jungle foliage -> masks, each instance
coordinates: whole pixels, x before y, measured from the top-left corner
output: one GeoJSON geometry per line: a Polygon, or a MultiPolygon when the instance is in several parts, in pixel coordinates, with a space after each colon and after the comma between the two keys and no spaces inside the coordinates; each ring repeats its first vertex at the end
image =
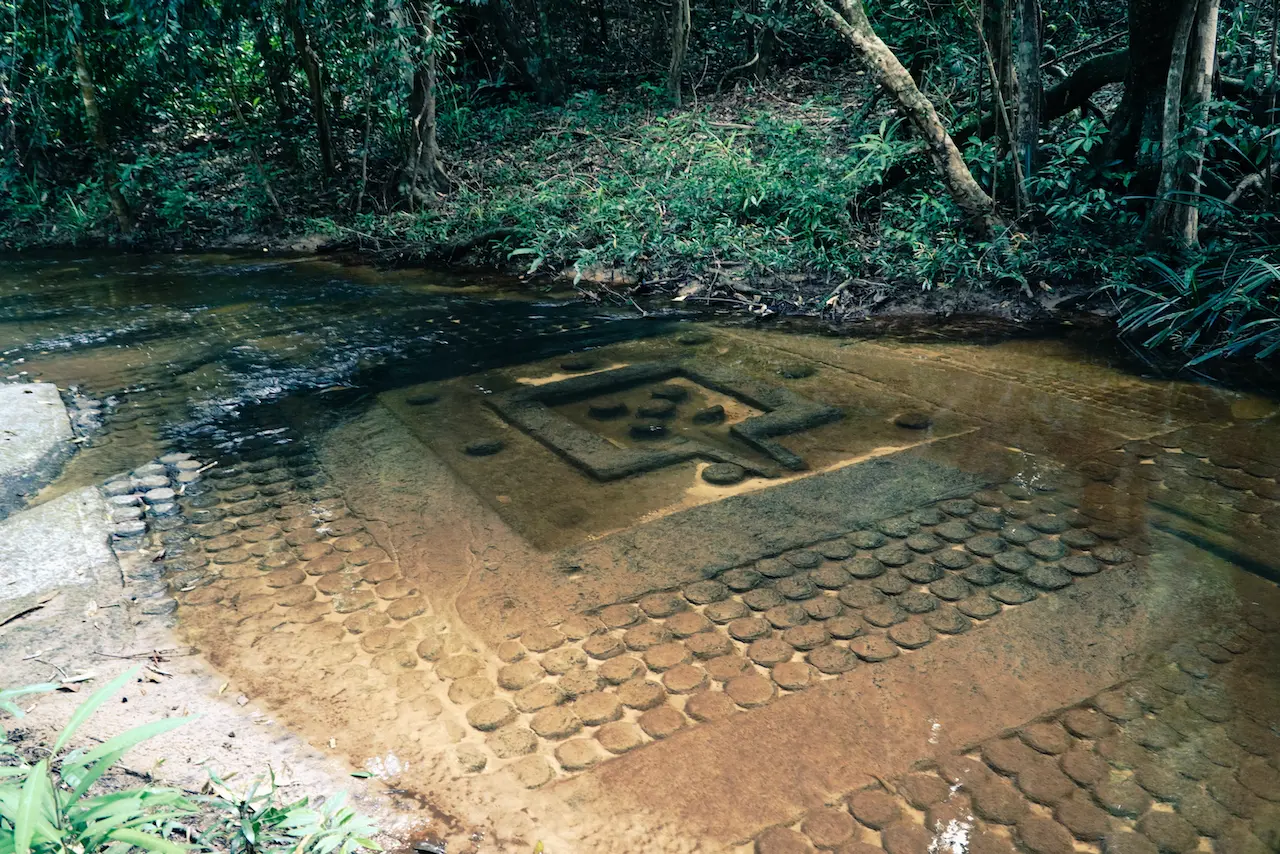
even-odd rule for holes
{"type": "Polygon", "coordinates": [[[856,316],[892,289],[992,287],[1039,298],[1069,287],[1104,286],[1141,340],[1204,352],[1261,355],[1275,350],[1280,294],[1268,260],[1279,237],[1280,134],[1277,41],[1280,0],[677,0],[643,4],[603,0],[0,0],[0,239],[12,245],[112,242],[154,246],[209,245],[320,231],[351,246],[408,257],[519,265],[524,271],[598,277],[603,270],[768,312],[779,304],[856,316]],[[1243,291],[1233,270],[1244,270],[1250,320],[1192,326],[1207,315],[1181,312],[1190,280],[1197,300],[1243,291]]]}

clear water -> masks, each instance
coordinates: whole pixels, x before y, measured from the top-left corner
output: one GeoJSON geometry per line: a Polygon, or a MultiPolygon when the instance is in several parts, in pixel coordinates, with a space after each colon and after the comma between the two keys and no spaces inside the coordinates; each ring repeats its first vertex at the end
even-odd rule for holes
{"type": "MultiPolygon", "coordinates": [[[[182,500],[183,518],[150,534],[178,603],[178,629],[219,669],[319,748],[328,744],[350,762],[455,814],[450,850],[523,851],[549,839],[547,851],[838,850],[837,836],[895,854],[937,851],[1111,852],[1143,835],[1172,853],[1280,851],[1280,642],[1277,634],[1280,516],[1280,406],[1264,395],[1136,374],[1082,333],[1031,338],[946,338],[926,329],[854,341],[706,323],[678,312],[604,306],[495,277],[376,271],[317,262],[211,257],[63,257],[12,261],[0,273],[0,373],[14,381],[43,380],[105,402],[106,419],[42,498],[96,482],[178,449],[215,466],[182,500]],[[703,480],[704,459],[602,483],[571,464],[572,449],[513,427],[487,404],[493,395],[623,366],[681,358],[842,408],[844,418],[779,438],[807,467],[720,485],[703,480]],[[1007,820],[968,760],[995,774],[1007,820]],[[894,798],[893,824],[879,827],[868,811],[894,798]],[[497,437],[501,451],[477,456],[467,446],[497,437]],[[941,790],[949,812],[910,793],[941,790]],[[907,412],[928,416],[925,429],[900,426],[907,412]]],[[[713,388],[688,380],[670,434],[760,460],[728,427],[760,413],[738,386],[713,388]],[[725,425],[694,425],[692,411],[723,404],[725,425]]],[[[594,417],[589,398],[556,405],[555,414],[621,451],[638,447],[628,424],[594,417]]],[[[659,388],[639,384],[607,395],[634,412],[659,388]]]]}

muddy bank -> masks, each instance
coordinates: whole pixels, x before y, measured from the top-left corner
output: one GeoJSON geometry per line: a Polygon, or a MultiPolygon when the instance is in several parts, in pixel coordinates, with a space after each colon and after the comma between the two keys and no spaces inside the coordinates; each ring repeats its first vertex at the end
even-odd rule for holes
{"type": "Polygon", "coordinates": [[[386,247],[374,240],[313,234],[246,234],[204,242],[141,238],[124,243],[118,239],[72,245],[51,244],[22,251],[25,257],[55,256],[71,252],[170,253],[179,254],[224,253],[269,258],[314,257],[355,267],[368,266],[382,270],[429,269],[481,280],[517,280],[534,289],[572,289],[601,302],[660,309],[675,301],[681,308],[746,318],[805,317],[819,319],[842,330],[854,331],[864,323],[927,324],[942,318],[964,318],[995,323],[1044,325],[1086,317],[1111,319],[1117,310],[1112,299],[1097,294],[1094,284],[1061,283],[1051,288],[1044,283],[1035,290],[1017,285],[965,288],[922,288],[880,279],[842,279],[800,272],[784,272],[748,279],[735,267],[710,266],[694,274],[644,276],[619,268],[593,266],[580,271],[572,267],[526,275],[526,265],[492,266],[475,257],[472,248],[452,244],[386,247]]]}

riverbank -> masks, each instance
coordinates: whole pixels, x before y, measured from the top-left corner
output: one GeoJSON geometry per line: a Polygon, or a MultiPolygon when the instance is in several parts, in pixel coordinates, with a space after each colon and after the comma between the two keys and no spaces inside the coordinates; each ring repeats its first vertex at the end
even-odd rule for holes
{"type": "Polygon", "coordinates": [[[532,273],[507,261],[488,264],[473,255],[450,261],[432,260],[419,251],[375,245],[324,234],[302,232],[286,234],[241,234],[230,239],[174,245],[137,240],[128,243],[46,244],[9,253],[13,258],[72,257],[79,253],[140,255],[171,254],[175,257],[224,254],[241,258],[261,257],[276,260],[313,260],[384,270],[438,270],[455,277],[490,284],[501,281],[539,293],[572,293],[603,304],[628,305],[643,313],[686,309],[708,314],[758,320],[789,318],[813,322],[805,328],[846,334],[958,321],[969,327],[983,327],[996,334],[1007,334],[1024,325],[1037,329],[1058,324],[1097,323],[1112,330],[1120,309],[1117,300],[1092,285],[1067,283],[1034,291],[1018,287],[920,289],[896,288],[886,282],[860,278],[838,281],[814,275],[790,274],[748,284],[737,272],[724,269],[666,279],[639,277],[621,268],[594,266],[581,271],[571,266],[555,272],[542,270],[532,273]]]}
{"type": "MultiPolygon", "coordinates": [[[[174,503],[157,504],[162,492],[176,501],[174,489],[154,487],[177,469],[157,463],[117,477],[112,488],[58,489],[78,448],[105,432],[101,417],[117,405],[68,393],[72,406],[66,406],[54,384],[0,381],[0,398],[9,428],[0,447],[0,646],[7,654],[0,690],[0,767],[18,774],[17,763],[56,756],[63,730],[76,729],[71,746],[101,744],[139,725],[159,726],[168,719],[187,718],[186,723],[123,751],[89,795],[145,787],[172,787],[200,803],[206,827],[219,808],[206,796],[216,792],[235,801],[253,788],[283,804],[349,792],[355,808],[376,818],[381,845],[392,850],[406,850],[413,834],[428,831],[426,821],[365,773],[353,778],[351,770],[303,741],[280,724],[253,698],[231,687],[176,632],[174,594],[180,589],[164,579],[159,565],[173,545],[172,531],[181,520],[174,503]],[[120,688],[83,721],[95,693],[121,678],[120,688]]],[[[188,474],[180,487],[200,482],[198,475],[188,474]]]]}
{"type": "Polygon", "coordinates": [[[607,300],[653,294],[761,315],[798,313],[849,322],[876,316],[978,314],[1013,320],[1047,319],[1063,306],[1080,306],[1098,286],[1122,280],[1135,265],[1118,211],[1083,207],[1072,229],[1052,227],[1035,236],[1031,223],[1017,223],[991,241],[966,233],[928,169],[902,170],[916,144],[859,71],[815,68],[705,97],[694,106],[675,109],[654,93],[579,93],[560,106],[546,107],[521,99],[497,102],[459,91],[439,130],[453,189],[409,206],[397,198],[393,166],[383,158],[327,181],[296,148],[297,140],[269,139],[255,153],[212,130],[200,137],[156,135],[127,156],[142,165],[130,171],[137,226],[130,236],[118,234],[100,185],[86,183],[30,196],[16,183],[0,233],[0,246],[12,249],[68,246],[166,251],[316,252],[383,265],[475,267],[512,272],[538,284],[565,278],[607,300]]]}

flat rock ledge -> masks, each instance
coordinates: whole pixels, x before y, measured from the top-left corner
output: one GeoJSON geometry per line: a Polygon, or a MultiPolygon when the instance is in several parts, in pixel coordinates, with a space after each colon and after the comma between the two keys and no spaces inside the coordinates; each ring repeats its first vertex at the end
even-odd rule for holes
{"type": "Polygon", "coordinates": [[[55,385],[47,383],[0,384],[0,519],[5,518],[25,505],[27,498],[56,475],[64,461],[74,450],[72,429],[65,405],[55,385]]]}

